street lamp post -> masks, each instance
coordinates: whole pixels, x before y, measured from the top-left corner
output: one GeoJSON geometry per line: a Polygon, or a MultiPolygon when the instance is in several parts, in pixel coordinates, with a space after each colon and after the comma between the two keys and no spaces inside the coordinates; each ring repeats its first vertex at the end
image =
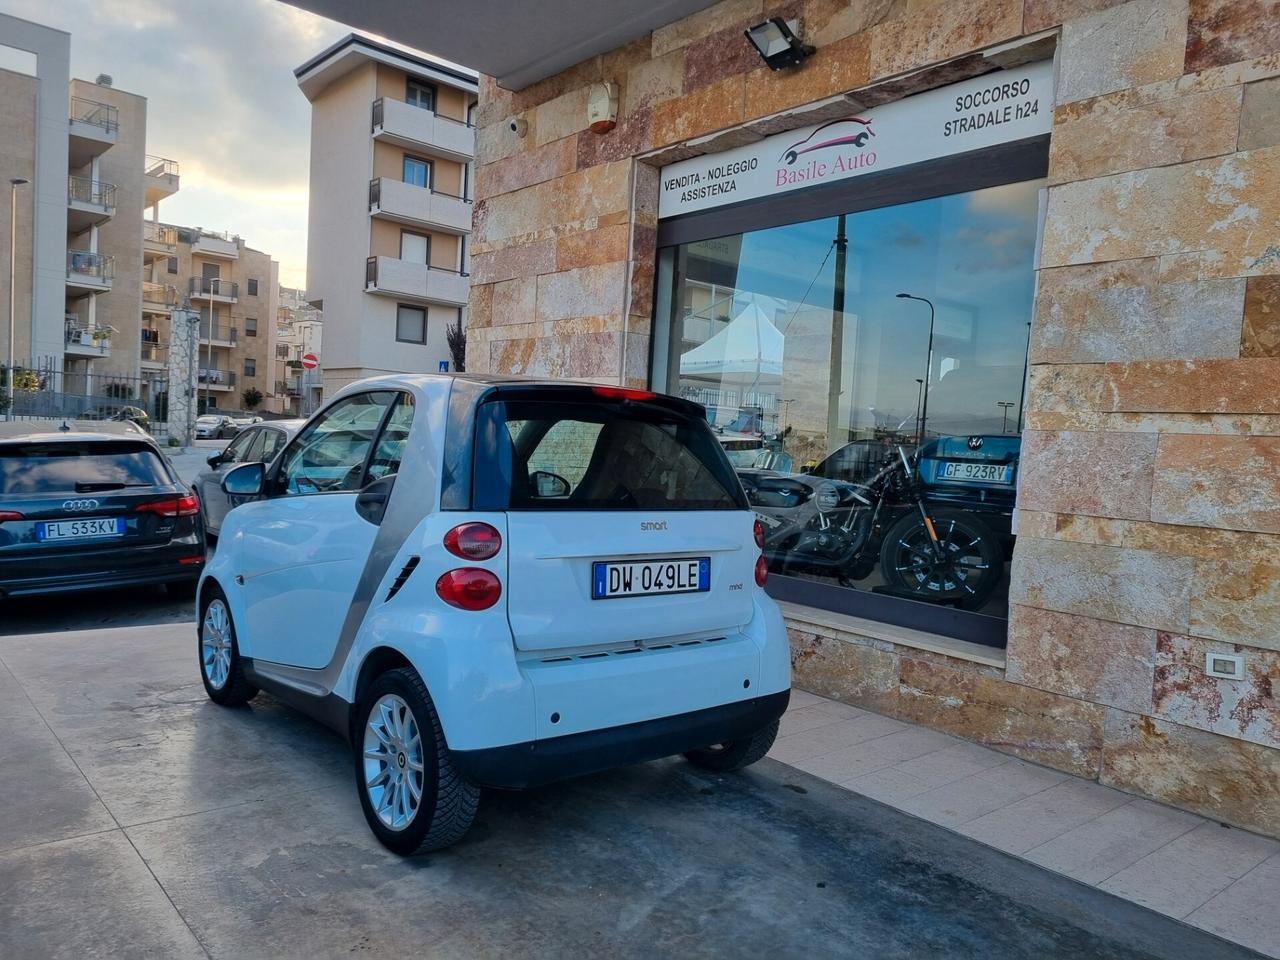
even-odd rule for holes
{"type": "Polygon", "coordinates": [[[14,406],[15,402],[15,375],[14,370],[16,346],[16,280],[17,188],[30,182],[28,178],[20,177],[10,178],[11,194],[11,217],[9,275],[9,308],[8,341],[6,374],[7,408],[7,419],[11,420],[15,418],[14,406]]]}
{"type": "Polygon", "coordinates": [[[916,445],[919,446],[921,442],[920,422],[921,406],[921,396],[924,382],[923,378],[916,378],[915,381],[918,386],[917,406],[915,413],[916,445]]]}
{"type": "Polygon", "coordinates": [[[192,308],[188,297],[184,305],[187,315],[188,331],[187,344],[188,350],[187,375],[187,383],[184,385],[187,393],[186,416],[186,431],[185,446],[190,447],[194,446],[194,420],[195,406],[198,401],[198,384],[195,377],[195,364],[196,344],[200,314],[192,308]]]}
{"type": "Polygon", "coordinates": [[[929,307],[930,313],[927,355],[926,375],[923,385],[918,444],[923,445],[927,426],[927,414],[932,363],[935,315],[934,305],[931,300],[904,292],[899,292],[896,297],[902,299],[916,300],[924,303],[929,307]]]}

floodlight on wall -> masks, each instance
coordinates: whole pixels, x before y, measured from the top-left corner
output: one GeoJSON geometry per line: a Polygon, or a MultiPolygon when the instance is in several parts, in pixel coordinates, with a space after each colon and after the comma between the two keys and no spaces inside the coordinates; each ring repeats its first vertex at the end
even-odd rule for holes
{"type": "Polygon", "coordinates": [[[797,65],[815,52],[814,47],[803,43],[799,37],[799,21],[773,17],[746,30],[745,35],[772,71],[797,65]]]}

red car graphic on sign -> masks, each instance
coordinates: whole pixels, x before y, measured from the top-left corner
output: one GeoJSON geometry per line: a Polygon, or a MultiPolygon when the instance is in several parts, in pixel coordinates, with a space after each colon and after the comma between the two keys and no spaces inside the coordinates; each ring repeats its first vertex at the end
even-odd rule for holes
{"type": "Polygon", "coordinates": [[[783,154],[781,159],[787,165],[794,165],[801,155],[834,146],[851,145],[861,149],[871,137],[875,135],[871,127],[871,120],[854,117],[830,122],[819,127],[807,137],[791,145],[783,154]]]}

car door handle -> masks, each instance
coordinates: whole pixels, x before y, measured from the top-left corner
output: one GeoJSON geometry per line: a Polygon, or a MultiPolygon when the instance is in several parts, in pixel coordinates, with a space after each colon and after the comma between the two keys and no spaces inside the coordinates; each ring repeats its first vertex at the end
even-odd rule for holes
{"type": "Polygon", "coordinates": [[[372,482],[362,489],[357,496],[355,506],[356,512],[363,518],[374,525],[378,525],[382,522],[394,483],[395,476],[391,475],[372,482]]]}

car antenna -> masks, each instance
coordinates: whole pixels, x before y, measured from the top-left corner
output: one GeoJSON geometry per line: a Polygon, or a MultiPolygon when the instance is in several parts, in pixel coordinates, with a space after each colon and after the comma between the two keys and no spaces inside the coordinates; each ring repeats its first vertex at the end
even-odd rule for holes
{"type": "Polygon", "coordinates": [[[65,417],[59,429],[60,432],[70,432],[71,428],[67,422],[65,417]]]}

